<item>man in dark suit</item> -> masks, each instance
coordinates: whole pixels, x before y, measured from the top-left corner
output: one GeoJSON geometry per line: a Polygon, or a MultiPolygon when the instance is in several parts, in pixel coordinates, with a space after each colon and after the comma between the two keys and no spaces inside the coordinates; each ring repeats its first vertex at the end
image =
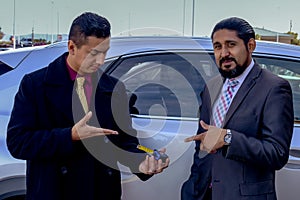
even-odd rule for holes
{"type": "Polygon", "coordinates": [[[164,163],[160,160],[155,160],[154,156],[148,157],[137,148],[138,142],[136,131],[132,128],[127,98],[124,85],[116,79],[104,73],[99,69],[103,63],[110,44],[110,24],[105,18],[93,13],[87,12],[77,17],[73,22],[70,29],[68,45],[68,51],[44,68],[24,76],[16,96],[8,127],[7,140],[8,149],[15,158],[27,160],[27,189],[26,200],[68,200],[121,199],[121,177],[117,162],[129,166],[132,172],[139,176],[140,180],[146,180],[154,174],[159,173],[169,165],[169,159],[164,163]],[[85,80],[85,86],[78,85],[81,79],[85,80]]]}
{"type": "Polygon", "coordinates": [[[275,171],[281,169],[288,161],[290,144],[293,130],[293,112],[292,93],[289,83],[285,80],[260,67],[252,58],[252,54],[256,47],[255,32],[249,23],[239,18],[233,17],[220,21],[214,28],[211,35],[216,63],[221,75],[210,81],[201,95],[203,102],[200,108],[200,114],[198,134],[193,137],[187,138],[186,141],[196,141],[196,149],[189,179],[182,186],[182,200],[205,199],[222,200],[253,199],[276,199],[275,182],[275,171]]]}

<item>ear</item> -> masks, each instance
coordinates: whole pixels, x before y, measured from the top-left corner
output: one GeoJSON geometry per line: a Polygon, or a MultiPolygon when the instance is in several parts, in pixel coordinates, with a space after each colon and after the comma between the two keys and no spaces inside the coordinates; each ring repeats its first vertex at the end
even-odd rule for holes
{"type": "Polygon", "coordinates": [[[76,47],[75,43],[71,40],[69,40],[68,43],[68,48],[69,54],[74,55],[75,51],[75,47],[76,47]]]}
{"type": "Polygon", "coordinates": [[[251,53],[255,50],[256,46],[256,42],[254,38],[251,38],[248,42],[248,49],[251,53]]]}

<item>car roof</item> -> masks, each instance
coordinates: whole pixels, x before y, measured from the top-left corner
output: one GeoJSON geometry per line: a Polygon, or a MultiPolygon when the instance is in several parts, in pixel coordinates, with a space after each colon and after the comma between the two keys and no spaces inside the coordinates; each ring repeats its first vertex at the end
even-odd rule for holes
{"type": "Polygon", "coordinates": [[[145,51],[168,50],[172,51],[175,50],[212,50],[212,46],[209,38],[203,38],[181,37],[168,37],[162,36],[144,37],[118,37],[112,38],[111,42],[112,50],[108,56],[112,56],[111,57],[122,54],[137,53],[145,51]]]}
{"type": "Polygon", "coordinates": [[[300,46],[298,45],[288,44],[275,42],[265,41],[257,41],[257,45],[256,48],[255,53],[265,54],[279,56],[283,56],[294,58],[300,58],[300,46]]]}
{"type": "MultiPolygon", "coordinates": [[[[176,36],[172,37],[166,36],[145,36],[133,37],[131,36],[127,37],[112,37],[110,45],[111,47],[107,54],[107,59],[108,59],[122,55],[139,53],[153,51],[181,51],[192,50],[213,52],[211,40],[209,37],[184,37],[176,36]]],[[[13,50],[0,52],[0,61],[14,68],[27,56],[33,51],[52,49],[54,53],[57,53],[56,57],[67,50],[67,41],[63,41],[48,45],[31,47],[21,48],[13,50]],[[14,54],[17,56],[12,56],[8,54],[14,54]]],[[[263,54],[271,56],[283,56],[300,59],[300,46],[287,44],[263,41],[257,41],[257,46],[254,54],[263,54]]]]}
{"type": "Polygon", "coordinates": [[[48,45],[44,46],[41,46],[27,47],[15,49],[11,49],[6,51],[0,51],[0,62],[2,62],[13,68],[15,68],[33,51],[47,48],[48,45]]]}
{"type": "MultiPolygon", "coordinates": [[[[204,50],[208,52],[213,52],[213,49],[211,39],[208,37],[180,37],[150,36],[146,37],[118,37],[112,38],[111,45],[112,46],[111,51],[109,51],[108,57],[112,57],[125,54],[133,53],[137,53],[145,51],[164,50],[204,50]]],[[[256,40],[257,44],[254,54],[264,54],[268,55],[292,57],[296,58],[300,58],[300,46],[288,44],[273,42],[256,40]]]]}

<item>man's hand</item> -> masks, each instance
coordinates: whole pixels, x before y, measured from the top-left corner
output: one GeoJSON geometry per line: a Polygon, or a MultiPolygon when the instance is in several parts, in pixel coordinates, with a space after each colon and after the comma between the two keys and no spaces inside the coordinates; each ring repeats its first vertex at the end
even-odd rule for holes
{"type": "Polygon", "coordinates": [[[200,148],[201,150],[206,151],[209,153],[214,153],[225,144],[224,139],[225,133],[226,135],[226,130],[224,129],[219,128],[215,126],[211,126],[207,124],[203,121],[201,119],[200,124],[203,129],[207,130],[207,131],[202,133],[185,139],[185,142],[195,141],[197,140],[201,141],[200,148]]]}
{"type": "Polygon", "coordinates": [[[87,123],[92,116],[92,112],[90,110],[82,119],[73,126],[72,131],[72,140],[79,140],[91,137],[103,135],[108,135],[112,134],[117,135],[118,133],[119,132],[108,129],[98,128],[93,126],[89,126],[87,123]]]}
{"type": "MultiPolygon", "coordinates": [[[[161,159],[157,160],[153,157],[155,156],[147,155],[145,160],[139,165],[139,171],[145,174],[151,175],[155,174],[160,173],[166,168],[168,167],[170,161],[168,157],[165,161],[164,163],[161,159]]],[[[166,149],[163,149],[159,151],[162,153],[165,153],[166,149]]]]}

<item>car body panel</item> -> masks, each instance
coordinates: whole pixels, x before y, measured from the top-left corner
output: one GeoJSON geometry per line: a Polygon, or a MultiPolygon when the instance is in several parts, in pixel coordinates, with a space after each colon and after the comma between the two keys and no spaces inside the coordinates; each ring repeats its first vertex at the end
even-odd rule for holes
{"type": "MultiPolygon", "coordinates": [[[[131,94],[136,94],[139,98],[148,100],[153,104],[141,113],[131,113],[133,126],[137,131],[141,144],[151,148],[167,148],[167,152],[171,159],[171,165],[162,173],[154,176],[146,182],[141,181],[129,172],[125,166],[120,166],[124,171],[122,175],[123,199],[162,199],[173,200],[180,199],[180,191],[182,183],[188,178],[193,157],[194,149],[194,143],[184,143],[183,139],[196,133],[198,126],[198,120],[197,116],[198,104],[202,102],[195,95],[185,99],[186,94],[194,94],[196,85],[190,84],[192,80],[189,75],[200,73],[196,76],[206,80],[218,73],[214,63],[210,38],[170,37],[112,37],[111,42],[111,47],[107,54],[106,64],[101,68],[107,73],[118,78],[124,82],[130,100],[131,94]],[[168,112],[176,107],[174,103],[179,102],[180,108],[180,115],[175,112],[168,112]],[[182,84],[177,85],[173,80],[183,79],[182,84]],[[169,101],[171,96],[178,97],[176,101],[169,101]],[[159,97],[160,93],[166,93],[168,97],[159,97]],[[177,64],[181,62],[185,63],[183,67],[177,64]],[[199,55],[200,63],[195,58],[199,55]],[[180,93],[185,90],[190,93],[180,93]],[[170,76],[161,76],[165,73],[170,76]],[[171,59],[177,59],[173,63],[171,59]],[[192,72],[186,74],[186,70],[192,72]]],[[[5,146],[6,129],[13,103],[14,96],[17,91],[21,78],[26,74],[43,67],[67,50],[67,42],[64,41],[50,45],[24,48],[8,52],[0,52],[0,68],[4,66],[11,71],[0,74],[0,153],[0,167],[9,164],[24,164],[24,161],[14,159],[9,154],[5,146]]],[[[287,195],[290,200],[298,199],[300,193],[297,189],[298,186],[289,184],[289,179],[296,183],[300,178],[300,125],[295,121],[290,158],[287,165],[281,170],[277,172],[276,186],[279,200],[284,200],[287,195]]],[[[300,47],[275,43],[258,41],[256,50],[253,55],[262,63],[262,67],[278,70],[275,64],[289,60],[292,69],[300,63],[300,47]]],[[[281,76],[295,85],[295,100],[298,94],[296,90],[300,87],[294,74],[288,74],[289,70],[285,70],[281,76]]],[[[144,101],[136,102],[138,108],[145,107],[144,101]]],[[[7,176],[12,177],[17,172],[8,172],[7,176]]],[[[17,174],[24,174],[24,168],[17,174]]],[[[300,75],[300,65],[296,72],[300,75]]]]}

